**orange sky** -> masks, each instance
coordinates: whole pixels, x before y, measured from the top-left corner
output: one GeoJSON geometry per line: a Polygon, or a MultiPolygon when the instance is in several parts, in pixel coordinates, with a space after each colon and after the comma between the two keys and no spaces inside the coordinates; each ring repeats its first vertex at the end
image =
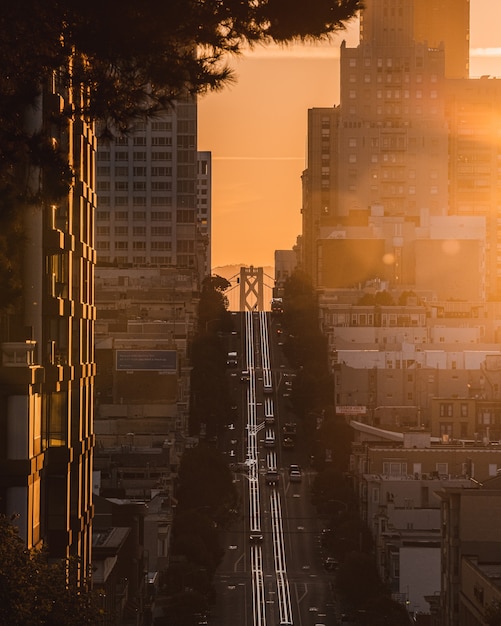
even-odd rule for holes
{"type": "MultiPolygon", "coordinates": [[[[220,93],[207,95],[199,100],[198,150],[211,150],[213,160],[213,192],[212,267],[230,264],[262,266],[273,265],[274,249],[291,249],[301,231],[301,174],[305,166],[307,109],[315,107],[332,106],[339,103],[339,43],[345,38],[349,47],[358,45],[358,22],[354,24],[327,47],[297,46],[286,50],[263,48],[232,62],[238,82],[220,93]]],[[[501,35],[498,27],[501,17],[501,0],[471,0],[471,77],[487,74],[501,76],[501,35]]]]}

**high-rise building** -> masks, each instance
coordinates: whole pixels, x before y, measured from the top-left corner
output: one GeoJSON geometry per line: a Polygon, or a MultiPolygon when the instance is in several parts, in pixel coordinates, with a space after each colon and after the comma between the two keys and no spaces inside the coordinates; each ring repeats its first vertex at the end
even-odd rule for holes
{"type": "Polygon", "coordinates": [[[211,269],[212,215],[212,156],[210,151],[199,151],[197,161],[198,165],[197,180],[197,219],[200,242],[200,251],[204,268],[204,275],[210,275],[211,269]]]}
{"type": "Polygon", "coordinates": [[[72,92],[55,78],[40,97],[40,104],[29,121],[32,131],[44,130],[67,157],[75,175],[69,195],[56,205],[25,208],[24,221],[26,237],[22,294],[22,304],[2,312],[0,336],[2,357],[0,369],[0,509],[2,513],[16,516],[21,535],[29,548],[46,546],[51,558],[78,557],[82,575],[89,575],[91,558],[93,428],[94,342],[93,338],[95,313],[93,290],[95,257],[94,240],[94,166],[96,143],[93,126],[82,119],[69,120],[66,126],[57,126],[51,123],[53,113],[60,114],[64,107],[71,107],[72,92]]]}
{"type": "Polygon", "coordinates": [[[362,227],[372,229],[372,235],[360,237],[361,250],[354,255],[368,268],[367,276],[362,272],[356,282],[369,277],[371,263],[378,257],[380,266],[371,271],[381,277],[381,268],[392,286],[413,286],[405,281],[416,262],[404,259],[405,229],[411,224],[425,234],[430,219],[455,215],[485,217],[485,250],[475,270],[485,277],[484,295],[494,299],[500,292],[501,269],[499,262],[498,212],[501,205],[498,162],[501,149],[498,132],[500,80],[468,79],[469,1],[437,1],[369,0],[361,16],[360,43],[356,49],[341,45],[341,65],[340,106],[310,110],[308,114],[308,164],[303,176],[303,200],[302,265],[317,286],[329,287],[329,268],[332,263],[329,247],[343,247],[333,239],[345,239],[353,249],[356,232],[347,233],[346,228],[362,227]],[[374,224],[373,218],[383,219],[387,231],[391,221],[392,237],[382,236],[381,228],[374,224]]]}
{"type": "Polygon", "coordinates": [[[199,234],[197,224],[197,101],[188,99],[176,103],[175,107],[147,122],[137,122],[131,135],[117,137],[111,142],[99,141],[97,176],[98,206],[96,225],[96,242],[99,266],[153,266],[187,268],[203,274],[203,268],[199,268],[198,247],[199,234]]]}

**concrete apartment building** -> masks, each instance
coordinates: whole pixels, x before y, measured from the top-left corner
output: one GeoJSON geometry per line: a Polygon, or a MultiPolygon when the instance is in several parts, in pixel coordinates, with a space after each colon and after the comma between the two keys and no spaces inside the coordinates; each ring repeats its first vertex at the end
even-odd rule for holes
{"type": "MultiPolygon", "coordinates": [[[[480,443],[452,443],[436,437],[423,430],[391,431],[351,421],[354,437],[350,469],[355,489],[358,495],[360,511],[374,539],[376,562],[382,579],[390,586],[395,598],[406,605],[411,614],[439,615],[444,571],[443,561],[444,513],[443,500],[449,492],[462,494],[477,491],[480,484],[488,485],[495,481],[501,466],[501,451],[499,447],[480,443]]],[[[492,571],[496,562],[495,557],[489,564],[492,571]]],[[[444,624],[447,622],[435,621],[429,623],[444,624]]],[[[466,624],[471,622],[449,622],[466,624]]]]}
{"type": "Polygon", "coordinates": [[[17,515],[17,524],[28,549],[46,547],[51,558],[80,558],[80,572],[86,576],[91,565],[93,501],[92,496],[92,463],[95,440],[93,429],[95,364],[94,359],[94,322],[96,315],[93,286],[96,255],[94,244],[94,211],[96,200],[94,175],[96,144],[93,126],[80,119],[70,119],[66,125],[54,125],[51,115],[71,106],[73,95],[66,84],[55,79],[44,89],[39,108],[33,110],[30,122],[34,130],[50,132],[53,141],[64,151],[75,174],[68,196],[56,205],[44,205],[25,210],[24,222],[26,235],[22,303],[18,309],[4,310],[1,315],[0,409],[2,416],[0,432],[0,511],[8,516],[17,515]]]}
{"type": "Polygon", "coordinates": [[[497,477],[477,485],[475,489],[464,489],[448,487],[439,492],[442,510],[441,516],[442,524],[442,565],[441,602],[434,625],[453,626],[457,624],[468,626],[479,626],[486,623],[487,612],[495,608],[501,601],[501,588],[499,584],[499,576],[501,569],[501,527],[499,523],[501,504],[500,477],[497,477]]]}
{"type": "MultiPolygon", "coordinates": [[[[197,159],[197,102],[187,99],[154,120],[142,123],[138,121],[131,136],[116,137],[113,141],[100,141],[98,150],[97,183],[99,202],[96,217],[96,242],[99,266],[160,266],[192,269],[203,279],[208,262],[204,257],[209,248],[200,231],[197,214],[202,212],[201,198],[198,208],[198,174],[200,170],[200,181],[208,181],[210,170],[207,156],[197,159]]],[[[204,205],[208,212],[211,205],[204,205]]]]}
{"type": "Polygon", "coordinates": [[[197,156],[197,222],[200,242],[199,245],[200,249],[198,253],[202,255],[203,271],[203,276],[207,276],[211,274],[212,264],[212,258],[211,254],[212,246],[212,156],[210,151],[198,151],[197,156]]]}

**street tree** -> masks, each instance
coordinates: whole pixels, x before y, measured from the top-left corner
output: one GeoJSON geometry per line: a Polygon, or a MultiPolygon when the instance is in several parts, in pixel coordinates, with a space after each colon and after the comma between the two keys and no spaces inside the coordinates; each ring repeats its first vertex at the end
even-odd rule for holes
{"type": "Polygon", "coordinates": [[[90,579],[83,585],[77,583],[75,574],[79,566],[77,562],[70,560],[50,561],[43,550],[28,550],[11,519],[0,515],[0,624],[7,624],[11,626],[55,626],[62,623],[68,626],[93,626],[102,622],[103,617],[97,592],[89,591],[90,579]]]}

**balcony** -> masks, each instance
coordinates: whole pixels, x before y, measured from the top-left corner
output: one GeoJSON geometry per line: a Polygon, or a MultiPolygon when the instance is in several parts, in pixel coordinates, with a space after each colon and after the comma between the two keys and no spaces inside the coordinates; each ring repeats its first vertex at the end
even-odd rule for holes
{"type": "Polygon", "coordinates": [[[2,366],[7,367],[30,367],[35,365],[36,345],[36,341],[29,340],[22,342],[5,342],[1,344],[2,356],[2,366]]]}

